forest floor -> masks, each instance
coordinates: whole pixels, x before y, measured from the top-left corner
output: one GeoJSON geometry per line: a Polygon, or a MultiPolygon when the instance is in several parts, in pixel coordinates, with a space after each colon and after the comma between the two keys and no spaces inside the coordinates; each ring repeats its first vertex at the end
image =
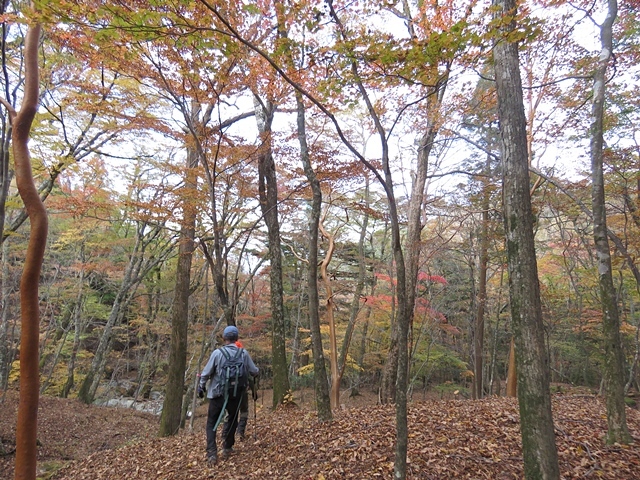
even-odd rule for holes
{"type": "MultiPolygon", "coordinates": [[[[302,395],[296,391],[296,404],[271,412],[267,393],[258,400],[256,416],[251,410],[247,438],[236,443],[234,455],[212,467],[207,465],[204,450],[206,405],[200,405],[196,412],[193,431],[169,438],[156,438],[159,417],[129,409],[86,406],[77,401],[45,397],[41,399],[39,415],[38,477],[62,480],[93,479],[186,479],[195,478],[310,480],[392,478],[394,457],[395,411],[393,406],[376,405],[375,394],[352,398],[335,415],[334,422],[318,423],[310,405],[314,395],[308,391],[302,395]]],[[[433,399],[411,403],[409,411],[408,479],[523,479],[523,465],[517,404],[514,399],[492,397],[478,401],[433,399]]],[[[627,409],[628,426],[636,444],[606,446],[603,441],[607,425],[603,400],[588,394],[553,396],[553,407],[561,475],[565,479],[591,478],[624,480],[640,478],[640,410],[627,409]]],[[[13,479],[15,432],[16,392],[7,392],[0,410],[0,479],[13,479]]]]}

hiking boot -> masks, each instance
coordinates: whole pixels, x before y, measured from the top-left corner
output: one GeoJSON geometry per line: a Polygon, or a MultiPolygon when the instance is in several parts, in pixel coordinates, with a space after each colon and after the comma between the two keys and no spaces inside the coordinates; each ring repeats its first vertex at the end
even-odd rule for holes
{"type": "Polygon", "coordinates": [[[207,462],[209,466],[213,466],[217,464],[218,459],[217,452],[212,452],[214,453],[209,454],[207,460],[207,462]]]}
{"type": "Polygon", "coordinates": [[[223,448],[222,452],[221,453],[221,457],[222,459],[226,459],[230,457],[234,452],[232,448],[223,448]]]}

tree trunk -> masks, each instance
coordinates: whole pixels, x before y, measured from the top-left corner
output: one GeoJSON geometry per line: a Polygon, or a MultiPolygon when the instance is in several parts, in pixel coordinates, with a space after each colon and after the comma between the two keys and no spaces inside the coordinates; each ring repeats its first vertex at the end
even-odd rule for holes
{"type": "Polygon", "coordinates": [[[196,197],[197,181],[196,169],[198,165],[199,157],[195,148],[188,146],[187,151],[185,183],[180,195],[183,214],[180,233],[178,259],[176,270],[176,279],[172,312],[172,325],[168,375],[165,391],[165,397],[160,422],[159,436],[166,436],[175,435],[179,430],[181,422],[182,406],[184,390],[187,346],[191,268],[194,246],[196,215],[196,207],[192,199],[196,197]]]}
{"type": "Polygon", "coordinates": [[[358,276],[355,290],[351,305],[349,319],[340,352],[340,356],[338,362],[340,370],[340,378],[343,377],[346,366],[349,349],[356,321],[361,308],[361,297],[364,289],[366,278],[366,260],[364,247],[369,219],[370,198],[369,187],[369,179],[367,175],[365,190],[365,202],[366,208],[364,211],[360,235],[358,243],[358,276]]]}
{"type": "Polygon", "coordinates": [[[163,225],[155,225],[149,230],[139,224],[137,230],[136,242],[126,267],[123,280],[117,293],[89,370],[80,387],[78,394],[78,400],[88,404],[93,403],[104,369],[111,344],[113,328],[119,323],[126,313],[130,303],[136,292],[137,288],[149,271],[164,261],[165,256],[174,247],[168,242],[164,243],[163,250],[148,258],[144,258],[146,248],[151,241],[152,243],[163,229],[163,225]]]}
{"type": "Polygon", "coordinates": [[[30,234],[20,286],[21,310],[20,373],[20,394],[16,432],[15,479],[36,479],[37,436],[37,420],[39,397],[38,349],[39,343],[39,300],[38,296],[40,277],[48,231],[48,222],[46,210],[39,196],[33,180],[28,143],[32,122],[37,111],[39,96],[38,49],[41,28],[39,24],[33,24],[28,30],[24,46],[25,76],[24,95],[20,111],[16,113],[9,104],[4,104],[9,110],[13,125],[12,140],[17,186],[30,220],[30,234]]]}
{"type": "Polygon", "coordinates": [[[510,344],[509,354],[508,359],[508,366],[506,386],[506,396],[511,397],[517,397],[517,371],[516,362],[515,343],[515,339],[512,337],[510,344]]]}
{"type": "Polygon", "coordinates": [[[480,243],[478,281],[478,286],[476,308],[477,306],[474,333],[474,385],[473,398],[480,399],[484,396],[483,379],[484,339],[485,313],[487,290],[486,286],[487,280],[488,251],[489,243],[489,218],[490,196],[489,176],[490,172],[490,157],[488,156],[486,161],[485,170],[485,176],[483,180],[482,215],[482,219],[480,237],[480,243]]]}
{"type": "MultiPolygon", "coordinates": [[[[81,337],[84,331],[85,323],[83,320],[83,308],[85,300],[84,286],[85,274],[84,265],[81,269],[78,284],[78,293],[73,313],[74,331],[74,335],[72,349],[67,366],[67,379],[60,395],[63,398],[67,398],[75,383],[75,364],[80,346],[81,337]]],[[[81,244],[80,259],[83,266],[85,261],[84,252],[84,244],[81,244]]]]}
{"type": "MultiPolygon", "coordinates": [[[[636,325],[635,342],[634,340],[635,349],[634,358],[629,370],[628,380],[624,387],[624,395],[626,396],[631,388],[636,378],[636,373],[638,365],[640,361],[640,322],[636,325]]],[[[630,317],[635,319],[635,305],[632,299],[631,301],[630,307],[630,317]]]]}
{"type": "Polygon", "coordinates": [[[122,285],[116,297],[103,331],[91,364],[90,368],[80,386],[78,393],[78,399],[84,403],[89,404],[93,403],[100,380],[102,376],[105,357],[108,355],[109,346],[111,345],[111,336],[113,328],[118,322],[121,317],[123,308],[123,298],[126,293],[122,285]]]}
{"type": "Polygon", "coordinates": [[[535,479],[559,479],[559,469],[551,407],[548,359],[544,342],[544,331],[533,232],[533,221],[529,184],[527,141],[521,78],[519,69],[518,44],[508,38],[516,28],[516,0],[494,0],[496,19],[500,25],[494,46],[494,61],[502,146],[504,215],[507,248],[511,313],[515,340],[518,393],[525,476],[528,480],[535,479]]]}
{"type": "MultiPolygon", "coordinates": [[[[12,173],[10,167],[10,143],[12,135],[12,123],[8,117],[2,111],[1,118],[2,126],[0,136],[0,245],[2,245],[6,238],[4,232],[6,209],[6,203],[12,178],[12,173]]],[[[5,26],[2,30],[2,69],[6,76],[7,60],[7,53],[6,49],[9,44],[8,38],[10,29],[5,26]]],[[[5,15],[8,6],[8,2],[3,2],[0,6],[0,14],[5,15]]],[[[5,91],[6,98],[10,98],[8,80],[5,76],[5,91]]],[[[3,339],[0,337],[0,346],[3,339]]]]}
{"type": "MultiPolygon", "coordinates": [[[[417,291],[417,281],[420,263],[420,255],[422,247],[421,236],[424,226],[422,221],[426,182],[428,174],[429,158],[438,130],[439,126],[436,122],[447,85],[448,71],[442,75],[438,75],[439,79],[427,101],[427,110],[429,118],[425,131],[418,144],[416,167],[416,174],[412,183],[407,222],[407,231],[404,249],[406,253],[406,281],[407,309],[409,328],[409,333],[413,328],[414,309],[417,291]]],[[[427,67],[436,72],[437,66],[431,65],[427,67]]]]}
{"type": "Polygon", "coordinates": [[[305,174],[311,187],[312,193],[311,209],[309,219],[308,275],[307,280],[310,331],[314,364],[314,381],[317,411],[319,421],[328,421],[332,419],[331,403],[327,379],[327,375],[320,328],[318,283],[318,245],[320,214],[322,202],[322,194],[321,187],[310,161],[306,138],[305,109],[302,97],[296,90],[297,116],[297,125],[298,139],[301,147],[300,156],[305,174]]]}
{"type": "Polygon", "coordinates": [[[334,236],[328,233],[324,228],[322,219],[319,224],[320,231],[329,240],[329,246],[325,254],[325,257],[321,263],[320,270],[325,288],[326,296],[326,313],[329,327],[330,349],[331,386],[330,393],[331,406],[334,410],[339,408],[340,394],[339,388],[341,379],[339,374],[338,361],[337,342],[334,313],[333,289],[330,280],[328,276],[327,269],[333,255],[335,247],[334,236]]]}
{"type": "Polygon", "coordinates": [[[628,443],[632,440],[627,427],[624,397],[624,380],[623,355],[619,331],[620,323],[616,292],[613,282],[611,260],[607,232],[603,167],[603,128],[606,74],[608,64],[612,55],[612,27],[617,15],[617,0],[609,0],[607,16],[601,27],[600,35],[602,48],[594,76],[590,147],[592,170],[592,190],[593,230],[598,269],[603,318],[604,363],[603,374],[606,398],[608,429],[606,439],[607,444],[620,443],[628,443]]]}
{"type": "Polygon", "coordinates": [[[260,206],[268,232],[268,242],[270,262],[270,285],[272,337],[273,395],[273,408],[281,403],[290,389],[288,374],[286,354],[286,330],[283,297],[282,264],[281,244],[278,214],[278,196],[276,170],[271,147],[271,128],[275,107],[268,99],[263,103],[258,96],[254,94],[254,102],[259,132],[263,144],[258,157],[258,168],[259,178],[258,185],[260,206]]]}
{"type": "MultiPolygon", "coordinates": [[[[390,329],[389,352],[385,363],[382,370],[382,375],[379,393],[379,401],[383,404],[391,403],[395,402],[396,397],[397,383],[398,357],[399,353],[398,338],[399,332],[397,324],[397,312],[396,299],[395,295],[392,300],[390,319],[390,329]]],[[[392,277],[391,270],[389,275],[392,277]]],[[[393,262],[390,259],[390,264],[393,262]]],[[[394,287],[392,284],[392,291],[394,287]]]]}
{"type": "Polygon", "coordinates": [[[0,283],[0,385],[0,390],[6,390],[13,357],[11,346],[13,343],[13,337],[9,335],[10,331],[9,326],[11,315],[10,316],[11,306],[10,301],[12,288],[9,283],[9,266],[7,257],[8,251],[8,240],[2,243],[0,283]]]}
{"type": "MultiPolygon", "coordinates": [[[[318,283],[317,279],[318,271],[317,267],[320,213],[322,202],[322,195],[320,183],[310,162],[306,131],[305,107],[302,95],[296,88],[295,93],[297,117],[297,134],[300,147],[300,158],[312,192],[311,210],[309,220],[308,275],[307,280],[309,311],[309,319],[312,351],[314,360],[314,382],[317,412],[319,421],[328,421],[332,419],[331,402],[327,381],[327,376],[320,329],[318,283]]],[[[288,36],[287,23],[284,15],[289,7],[282,2],[275,2],[278,36],[285,41],[283,45],[285,54],[284,58],[289,72],[295,71],[294,58],[289,44],[286,40],[288,36]]]]}

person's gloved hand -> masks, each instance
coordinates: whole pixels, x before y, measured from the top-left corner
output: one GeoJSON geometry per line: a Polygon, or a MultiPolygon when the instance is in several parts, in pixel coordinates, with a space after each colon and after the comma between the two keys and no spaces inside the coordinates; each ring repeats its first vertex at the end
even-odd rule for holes
{"type": "Polygon", "coordinates": [[[199,384],[198,388],[198,392],[197,390],[198,397],[202,399],[203,398],[206,396],[206,387],[204,386],[200,386],[199,384]]]}
{"type": "Polygon", "coordinates": [[[258,397],[258,393],[257,390],[253,390],[252,393],[252,397],[254,401],[257,401],[258,397]]]}

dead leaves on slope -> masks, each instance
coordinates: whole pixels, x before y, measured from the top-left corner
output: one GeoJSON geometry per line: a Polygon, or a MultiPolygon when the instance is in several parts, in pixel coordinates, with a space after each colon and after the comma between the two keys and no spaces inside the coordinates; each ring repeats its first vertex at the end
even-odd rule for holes
{"type": "MultiPolygon", "coordinates": [[[[314,414],[296,409],[288,409],[271,413],[260,411],[254,426],[252,413],[246,440],[236,444],[234,456],[210,468],[205,463],[204,417],[197,420],[196,433],[139,443],[116,450],[97,453],[62,470],[56,478],[65,480],[113,478],[140,479],[183,479],[198,478],[307,480],[358,479],[391,479],[393,471],[395,430],[394,406],[373,406],[337,412],[334,422],[318,423],[314,414]]],[[[493,398],[480,401],[447,401],[412,404],[409,414],[408,478],[413,479],[522,479],[523,471],[517,405],[514,399],[493,398]]],[[[619,480],[640,478],[640,446],[604,446],[603,440],[606,429],[606,415],[601,401],[594,398],[557,396],[553,402],[556,436],[562,477],[566,479],[591,478],[619,480]]],[[[640,440],[640,416],[637,410],[628,410],[628,422],[632,436],[640,440]]]]}

